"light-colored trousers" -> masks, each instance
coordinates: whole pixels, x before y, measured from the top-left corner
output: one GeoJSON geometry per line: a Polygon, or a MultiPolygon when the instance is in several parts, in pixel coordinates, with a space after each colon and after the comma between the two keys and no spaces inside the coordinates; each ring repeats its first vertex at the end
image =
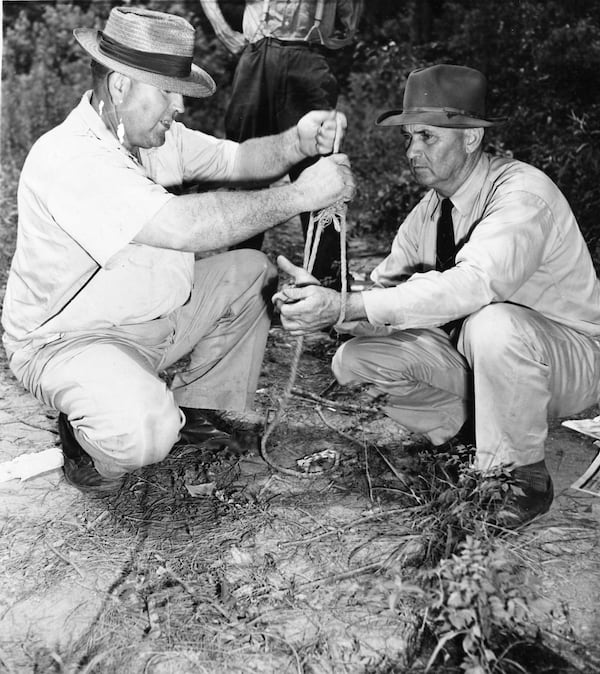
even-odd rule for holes
{"type": "Polygon", "coordinates": [[[46,404],[66,414],[82,447],[93,458],[96,469],[106,477],[115,477],[164,459],[177,440],[185,420],[178,405],[200,408],[243,410],[252,407],[270,324],[270,297],[274,289],[276,270],[264,254],[253,250],[238,250],[196,261],[193,290],[189,302],[168,316],[141,324],[104,329],[93,333],[70,333],[25,358],[19,351],[11,360],[11,369],[24,386],[46,404]],[[170,388],[158,373],[190,353],[190,364],[183,372],[176,374],[170,388]]]}
{"type": "Polygon", "coordinates": [[[334,356],[332,369],[340,384],[371,383],[372,395],[386,395],[385,413],[407,429],[425,435],[436,446],[450,439],[459,431],[470,412],[474,408],[478,468],[484,470],[498,465],[519,466],[543,460],[549,417],[571,415],[600,401],[600,337],[587,335],[555,322],[528,308],[507,303],[496,303],[483,308],[465,319],[456,348],[442,329],[411,329],[381,336],[356,337],[343,344],[334,356]]]}

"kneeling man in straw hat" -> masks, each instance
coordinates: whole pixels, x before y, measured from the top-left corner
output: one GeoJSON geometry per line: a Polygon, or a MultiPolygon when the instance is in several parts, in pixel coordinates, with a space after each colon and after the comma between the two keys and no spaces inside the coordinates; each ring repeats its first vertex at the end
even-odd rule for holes
{"type": "Polygon", "coordinates": [[[298,214],[352,198],[355,188],[347,157],[336,153],[347,123],[343,115],[334,111],[312,111],[287,132],[238,144],[189,129],[174,119],[183,111],[183,96],[207,97],[216,90],[211,76],[193,63],[194,29],[185,19],[161,12],[125,7],[111,10],[104,31],[76,29],[75,37],[92,58],[93,86],[64,122],[36,141],[23,167],[18,194],[18,241],[7,285],[3,313],[4,343],[13,373],[37,398],[58,410],[66,479],[83,491],[105,493],[119,488],[126,473],[163,459],[186,431],[201,439],[214,439],[214,428],[206,423],[200,409],[251,410],[270,322],[269,306],[277,271],[260,251],[238,250],[195,261],[195,253],[229,247],[298,214]],[[295,183],[269,189],[173,194],[174,189],[188,182],[269,184],[308,156],[325,155],[303,173],[295,183]],[[158,374],[190,352],[189,366],[175,375],[170,388],[158,374]]]}
{"type": "MultiPolygon", "coordinates": [[[[402,110],[384,112],[377,121],[382,126],[400,126],[411,171],[418,183],[430,189],[401,225],[388,255],[370,275],[374,285],[370,290],[348,294],[344,322],[337,330],[356,335],[340,347],[333,359],[333,371],[340,384],[368,383],[374,395],[386,397],[385,413],[410,431],[425,435],[433,445],[442,445],[469,426],[474,430],[477,466],[483,471],[503,465],[511,471],[518,488],[511,491],[506,524],[519,525],[548,510],[553,498],[552,481],[544,461],[544,446],[548,431],[548,416],[568,416],[598,402],[600,395],[600,287],[589,252],[568,203],[554,183],[537,168],[509,158],[491,156],[481,149],[485,128],[497,124],[485,114],[486,78],[475,69],[453,65],[438,65],[413,71],[406,82],[402,110]]],[[[303,334],[334,324],[340,314],[341,294],[318,286],[304,271],[280,257],[279,266],[306,287],[288,288],[275,296],[284,327],[294,334],[303,334]]]]}

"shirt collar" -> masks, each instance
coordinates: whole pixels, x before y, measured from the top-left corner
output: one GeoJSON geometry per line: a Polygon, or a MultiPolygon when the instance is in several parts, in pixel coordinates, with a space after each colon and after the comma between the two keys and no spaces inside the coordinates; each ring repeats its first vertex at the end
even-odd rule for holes
{"type": "Polygon", "coordinates": [[[127,149],[122,146],[105,124],[91,104],[92,90],[84,92],[81,100],[76,109],[87,128],[100,140],[121,152],[136,163],[138,162],[129,152],[127,149]]]}
{"type": "MultiPolygon", "coordinates": [[[[489,170],[490,158],[484,151],[474,168],[466,180],[452,196],[450,197],[454,207],[461,216],[465,216],[471,212],[478,197],[481,191],[481,187],[489,170]]],[[[438,203],[441,204],[442,197],[438,194],[438,203]]]]}

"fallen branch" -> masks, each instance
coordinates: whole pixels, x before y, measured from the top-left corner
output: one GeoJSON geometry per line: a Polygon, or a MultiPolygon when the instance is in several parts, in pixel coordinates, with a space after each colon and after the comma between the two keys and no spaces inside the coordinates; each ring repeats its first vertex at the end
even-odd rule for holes
{"type": "Polygon", "coordinates": [[[542,642],[576,669],[587,674],[589,672],[600,672],[600,652],[592,652],[586,646],[571,639],[542,628],[540,632],[542,638],[542,642]]]}
{"type": "Polygon", "coordinates": [[[297,387],[292,387],[291,393],[297,397],[304,398],[318,403],[326,407],[330,407],[340,410],[358,414],[371,413],[378,413],[380,410],[376,407],[360,405],[355,405],[351,403],[340,402],[325,398],[318,395],[297,387]]]}
{"type": "Polygon", "coordinates": [[[362,448],[365,446],[365,443],[355,438],[349,434],[337,428],[327,421],[324,416],[319,406],[317,406],[316,411],[319,416],[324,424],[329,428],[338,434],[342,437],[350,442],[355,444],[362,448]]]}
{"type": "Polygon", "coordinates": [[[397,479],[403,484],[405,484],[406,480],[393,464],[383,452],[375,445],[374,447],[380,457],[385,463],[392,472],[397,479]]]}
{"type": "Polygon", "coordinates": [[[380,562],[376,562],[352,569],[348,571],[330,575],[322,578],[311,581],[307,581],[303,583],[296,585],[295,589],[303,589],[320,585],[324,583],[329,585],[330,583],[355,577],[369,572],[382,570],[384,567],[380,562]]]}
{"type": "Polygon", "coordinates": [[[278,547],[311,543],[334,535],[340,534],[347,529],[351,529],[365,523],[378,519],[384,519],[391,516],[401,514],[406,514],[411,508],[404,507],[378,512],[363,516],[331,530],[320,533],[308,538],[302,538],[289,541],[283,541],[278,543],[278,547]]]}
{"type": "Polygon", "coordinates": [[[85,574],[81,570],[73,561],[63,554],[53,546],[50,542],[46,540],[45,542],[47,546],[55,555],[68,564],[73,567],[74,570],[78,573],[81,578],[85,578],[85,574]]]}

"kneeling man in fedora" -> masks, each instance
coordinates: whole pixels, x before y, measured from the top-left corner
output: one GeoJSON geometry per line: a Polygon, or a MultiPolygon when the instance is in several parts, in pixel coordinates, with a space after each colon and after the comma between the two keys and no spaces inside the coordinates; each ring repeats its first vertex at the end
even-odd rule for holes
{"type": "Polygon", "coordinates": [[[183,433],[198,440],[215,439],[215,431],[200,410],[251,410],[268,333],[275,268],[259,251],[238,250],[195,260],[195,253],[225,249],[303,212],[352,198],[355,187],[347,157],[336,153],[347,122],[343,114],[332,111],[311,111],[292,128],[278,135],[235,143],[189,129],[174,119],[183,109],[183,96],[207,97],[216,90],[212,78],[193,62],[194,28],[182,17],[129,6],[111,10],[104,32],[79,28],[74,35],[92,59],[93,86],[64,122],[36,141],[25,162],[19,184],[17,245],[8,280],[2,318],[4,343],[12,372],[40,400],[59,411],[59,431],[65,456],[64,471],[68,480],[82,491],[106,493],[120,488],[124,474],[164,458],[183,433]],[[324,155],[290,185],[245,191],[215,189],[187,195],[176,189],[186,182],[217,184],[269,184],[309,156],[324,155]],[[190,363],[167,385],[160,373],[187,355],[190,363]]]}
{"type": "MultiPolygon", "coordinates": [[[[553,498],[553,486],[543,458],[549,416],[571,415],[599,401],[600,393],[600,286],[587,248],[569,204],[554,183],[538,169],[514,159],[491,156],[482,150],[484,129],[497,123],[485,114],[486,79],[478,70],[454,65],[437,65],[413,71],[407,79],[402,110],[384,112],[377,121],[382,126],[399,126],[414,179],[429,190],[400,226],[389,254],[372,273],[373,289],[348,294],[344,322],[338,329],[356,335],[340,347],[333,360],[333,371],[340,384],[369,383],[374,395],[386,397],[385,413],[407,429],[425,435],[435,446],[452,439],[464,425],[474,424],[477,466],[483,471],[502,465],[510,469],[519,488],[512,491],[509,523],[519,525],[548,510],[553,498]]],[[[278,265],[305,287],[287,289],[275,296],[284,327],[296,335],[337,323],[341,305],[341,295],[323,287],[281,256],[278,265]]]]}

